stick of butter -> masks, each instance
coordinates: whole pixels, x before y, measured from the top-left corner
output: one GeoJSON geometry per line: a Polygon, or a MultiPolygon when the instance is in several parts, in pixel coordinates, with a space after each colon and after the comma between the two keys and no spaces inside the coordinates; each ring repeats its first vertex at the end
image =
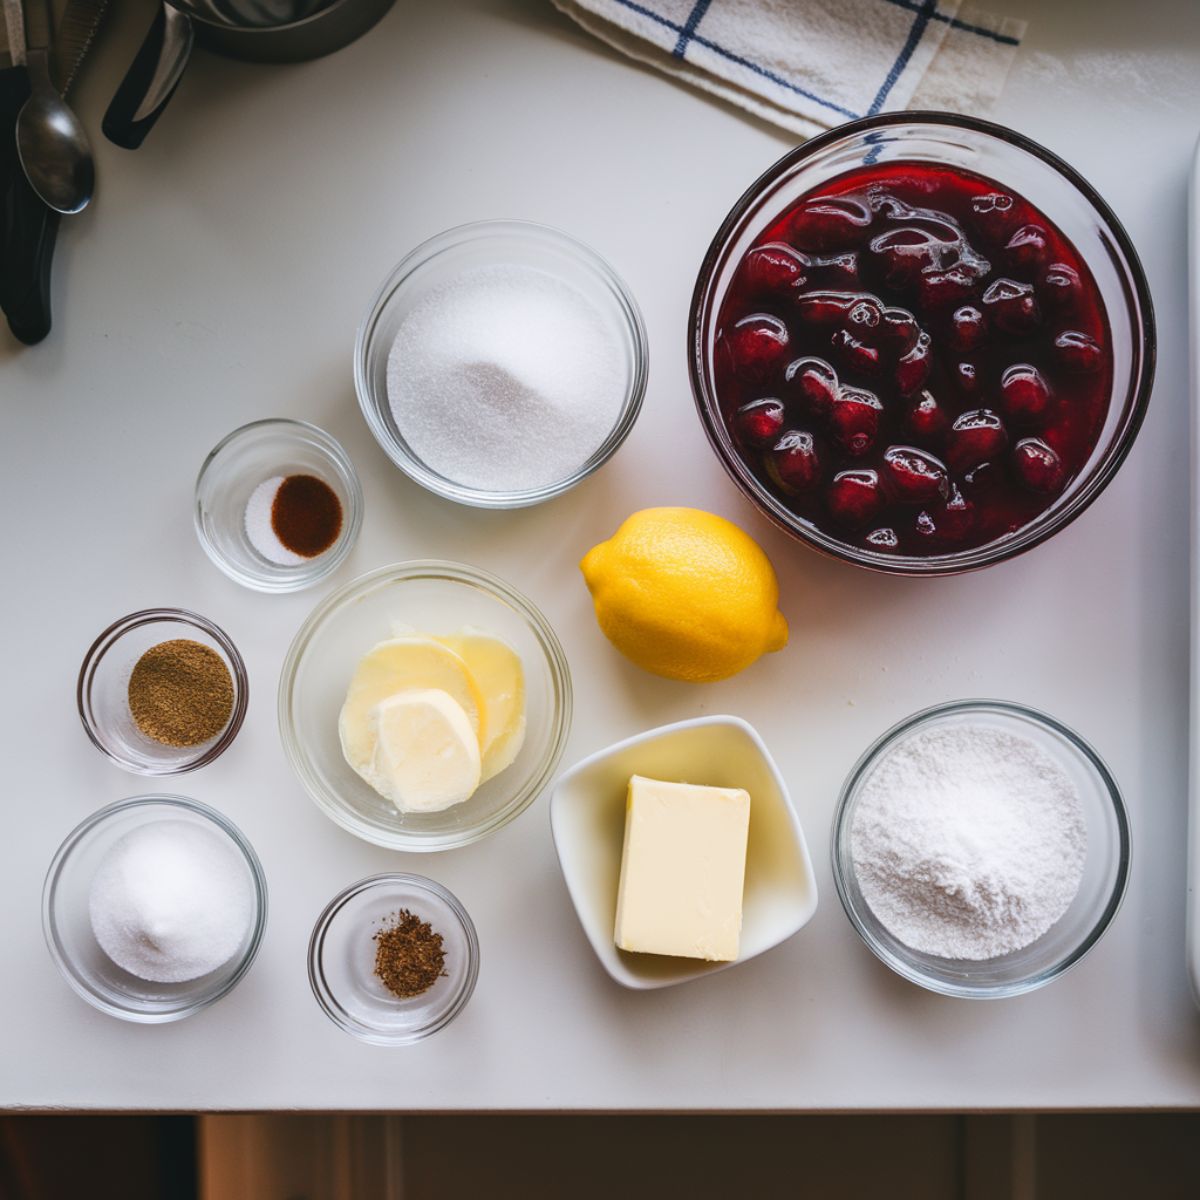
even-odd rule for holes
{"type": "Polygon", "coordinates": [[[750,805],[750,795],[744,790],[659,781],[635,775],[629,784],[614,942],[620,950],[732,962],[738,957],[750,805]]]}

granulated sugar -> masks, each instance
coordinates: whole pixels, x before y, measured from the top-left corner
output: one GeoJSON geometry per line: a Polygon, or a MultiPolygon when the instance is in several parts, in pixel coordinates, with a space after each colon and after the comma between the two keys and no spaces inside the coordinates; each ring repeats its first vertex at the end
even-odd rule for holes
{"type": "Polygon", "coordinates": [[[289,549],[282,543],[274,529],[272,515],[276,497],[285,480],[285,476],[279,475],[263,481],[252,492],[245,509],[244,522],[247,537],[253,547],[270,562],[282,566],[293,566],[307,563],[307,559],[289,549]]]}
{"type": "Polygon", "coordinates": [[[618,330],[589,298],[569,283],[534,267],[512,265],[474,268],[427,292],[405,317],[389,355],[387,377],[389,404],[398,429],[415,455],[432,470],[461,485],[489,491],[529,490],[555,484],[575,473],[602,444],[616,422],[624,398],[625,368],[618,330]]]}
{"type": "Polygon", "coordinates": [[[241,855],[218,834],[189,821],[165,819],[133,829],[114,844],[99,865],[89,892],[91,926],[102,949],[118,966],[143,979],[155,982],[181,982],[204,976],[230,960],[243,944],[255,914],[253,886],[241,855]]]}
{"type": "Polygon", "coordinates": [[[888,751],[863,784],[851,829],[851,853],[860,888],[873,913],[892,934],[912,949],[946,958],[984,960],[1013,952],[1034,942],[1062,917],[1080,889],[1088,840],[1083,808],[1076,786],[1050,754],[1028,737],[984,725],[934,725],[909,735],[888,751]]]}

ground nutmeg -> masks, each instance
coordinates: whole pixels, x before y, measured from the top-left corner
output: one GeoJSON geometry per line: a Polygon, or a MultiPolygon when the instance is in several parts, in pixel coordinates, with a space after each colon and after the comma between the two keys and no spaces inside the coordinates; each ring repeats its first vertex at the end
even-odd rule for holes
{"type": "Polygon", "coordinates": [[[220,654],[208,646],[190,639],[171,639],[157,644],[146,651],[133,667],[128,686],[128,702],[131,715],[138,728],[146,737],[167,746],[186,747],[199,745],[217,736],[228,724],[234,705],[234,686],[228,666],[220,654]]]}
{"type": "Polygon", "coordinates": [[[387,918],[387,923],[372,935],[376,946],[375,974],[387,989],[398,998],[407,999],[423,994],[441,977],[446,976],[442,934],[433,931],[431,925],[405,908],[387,918]]]}

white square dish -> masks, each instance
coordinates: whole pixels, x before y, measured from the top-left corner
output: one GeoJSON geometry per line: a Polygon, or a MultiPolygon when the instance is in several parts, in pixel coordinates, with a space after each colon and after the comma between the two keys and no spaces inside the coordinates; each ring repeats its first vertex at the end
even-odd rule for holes
{"type": "Polygon", "coordinates": [[[788,939],[809,921],[817,908],[816,882],[805,838],[780,772],[758,733],[739,717],[720,715],[693,719],[650,730],[590,755],[559,777],[551,794],[550,815],[554,842],[568,891],[584,930],[601,963],[616,982],[633,989],[651,989],[686,982],[744,962],[788,939]],[[740,953],[732,963],[619,952],[613,940],[624,831],[628,779],[635,774],[671,781],[747,789],[751,802],[740,953]]]}

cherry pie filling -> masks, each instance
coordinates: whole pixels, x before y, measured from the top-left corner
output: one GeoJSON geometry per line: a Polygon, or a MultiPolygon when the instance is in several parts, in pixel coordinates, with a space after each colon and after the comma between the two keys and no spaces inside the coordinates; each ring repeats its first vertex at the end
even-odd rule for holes
{"type": "Polygon", "coordinates": [[[845,544],[914,557],[940,555],[982,546],[1022,529],[1054,502],[1084,465],[1097,442],[1110,403],[1113,363],[1107,314],[1092,275],[1074,245],[1032,204],[988,178],[938,165],[899,162],[853,170],[801,198],[773,221],[740,263],[719,314],[714,378],[720,409],[739,454],[755,477],[797,517],[845,544]]]}

